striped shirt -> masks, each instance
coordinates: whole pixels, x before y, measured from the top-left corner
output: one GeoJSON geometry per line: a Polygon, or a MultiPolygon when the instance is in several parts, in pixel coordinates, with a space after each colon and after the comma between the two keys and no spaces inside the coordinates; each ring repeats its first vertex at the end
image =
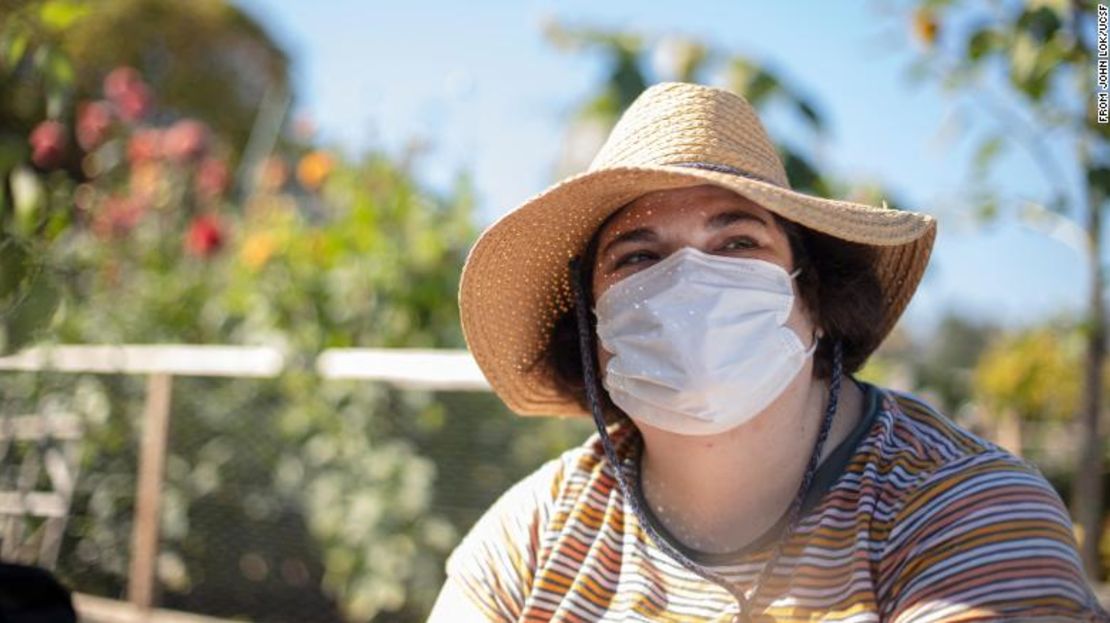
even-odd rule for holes
{"type": "MultiPolygon", "coordinates": [[[[803,506],[802,519],[752,606],[756,621],[831,621],[915,623],[938,621],[1110,621],[1084,579],[1069,515],[1058,495],[1035,466],[965,429],[913,395],[853,379],[865,393],[865,412],[858,425],[821,464],[803,506]]],[[[733,621],[739,605],[726,588],[692,573],[653,544],[622,494],[596,432],[582,444],[549,461],[504,492],[471,529],[445,562],[449,579],[493,621],[733,621]]],[[[669,534],[652,513],[632,477],[641,506],[659,534],[687,556],[746,588],[746,596],[784,527],[785,518],[745,548],[728,554],[693,551],[669,534]]],[[[610,437],[624,468],[631,477],[641,440],[634,425],[611,424],[610,437]]]]}

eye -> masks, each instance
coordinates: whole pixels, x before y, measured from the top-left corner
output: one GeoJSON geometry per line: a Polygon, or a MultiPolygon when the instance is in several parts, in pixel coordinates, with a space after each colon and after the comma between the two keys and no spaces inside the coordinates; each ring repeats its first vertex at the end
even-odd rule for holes
{"type": "Polygon", "coordinates": [[[646,251],[636,251],[624,256],[613,266],[613,270],[619,269],[626,265],[636,263],[638,262],[630,262],[631,259],[643,256],[644,257],[650,257],[654,254],[646,251]]]}
{"type": "Polygon", "coordinates": [[[722,250],[747,249],[758,247],[758,243],[754,239],[749,236],[737,236],[728,239],[721,247],[722,250]],[[746,243],[739,246],[734,246],[734,243],[746,243]]]}

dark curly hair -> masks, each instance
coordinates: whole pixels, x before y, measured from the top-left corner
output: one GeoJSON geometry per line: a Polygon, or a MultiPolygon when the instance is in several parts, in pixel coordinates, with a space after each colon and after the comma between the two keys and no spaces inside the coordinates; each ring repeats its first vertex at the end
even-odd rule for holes
{"type": "MultiPolygon", "coordinates": [[[[814,377],[827,380],[831,375],[833,343],[838,336],[842,340],[843,374],[851,374],[861,369],[882,338],[878,333],[886,309],[881,285],[874,268],[875,252],[872,247],[823,234],[772,212],[774,220],[787,236],[796,268],[802,268],[796,279],[800,297],[824,335],[814,354],[814,377]]],[[[534,363],[546,365],[552,371],[556,388],[565,395],[573,396],[587,413],[591,411],[586,398],[575,312],[573,306],[557,319],[552,328],[547,346],[534,363]]],[[[613,212],[595,230],[583,251],[581,268],[591,333],[595,347],[592,354],[595,370],[599,369],[592,283],[600,234],[612,220],[628,206],[629,202],[613,212]]],[[[602,386],[598,393],[606,422],[611,424],[628,418],[612,401],[602,386]]]]}

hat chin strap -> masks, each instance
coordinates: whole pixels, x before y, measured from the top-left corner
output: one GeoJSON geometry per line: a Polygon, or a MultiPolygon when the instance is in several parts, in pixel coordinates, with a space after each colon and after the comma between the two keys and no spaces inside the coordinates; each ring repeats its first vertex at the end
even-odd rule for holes
{"type": "Polygon", "coordinates": [[[587,312],[589,308],[585,293],[584,278],[579,255],[569,261],[574,297],[580,352],[583,369],[586,395],[594,421],[608,461],[613,471],[624,499],[628,501],[641,527],[648,533],[655,545],[692,572],[725,588],[738,602],[740,612],[734,620],[749,623],[752,617],[751,604],[773,569],[782,552],[783,544],[793,533],[800,518],[802,505],[809,490],[818,466],[821,453],[828,436],[837,407],[842,374],[842,344],[839,336],[833,343],[832,371],[827,400],[827,407],[818,436],[800,487],[788,511],[788,520],[784,535],[776,541],[773,552],[754,582],[750,597],[746,597],[742,588],[719,574],[700,565],[675,548],[658,534],[640,506],[630,484],[630,480],[617,456],[607,430],[598,396],[598,386],[593,357],[594,348],[587,312]]]}

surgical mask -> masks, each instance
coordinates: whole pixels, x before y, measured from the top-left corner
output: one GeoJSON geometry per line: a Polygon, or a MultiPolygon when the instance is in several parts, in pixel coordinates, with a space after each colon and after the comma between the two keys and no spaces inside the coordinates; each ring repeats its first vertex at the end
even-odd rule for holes
{"type": "Polygon", "coordinates": [[[634,420],[679,434],[710,436],[744,424],[772,403],[788,386],[817,347],[817,336],[809,349],[786,324],[795,300],[792,281],[801,269],[791,274],[776,264],[765,260],[708,254],[686,246],[662,260],[613,284],[600,296],[594,309],[600,343],[611,353],[602,382],[613,402],[634,420]]]}

